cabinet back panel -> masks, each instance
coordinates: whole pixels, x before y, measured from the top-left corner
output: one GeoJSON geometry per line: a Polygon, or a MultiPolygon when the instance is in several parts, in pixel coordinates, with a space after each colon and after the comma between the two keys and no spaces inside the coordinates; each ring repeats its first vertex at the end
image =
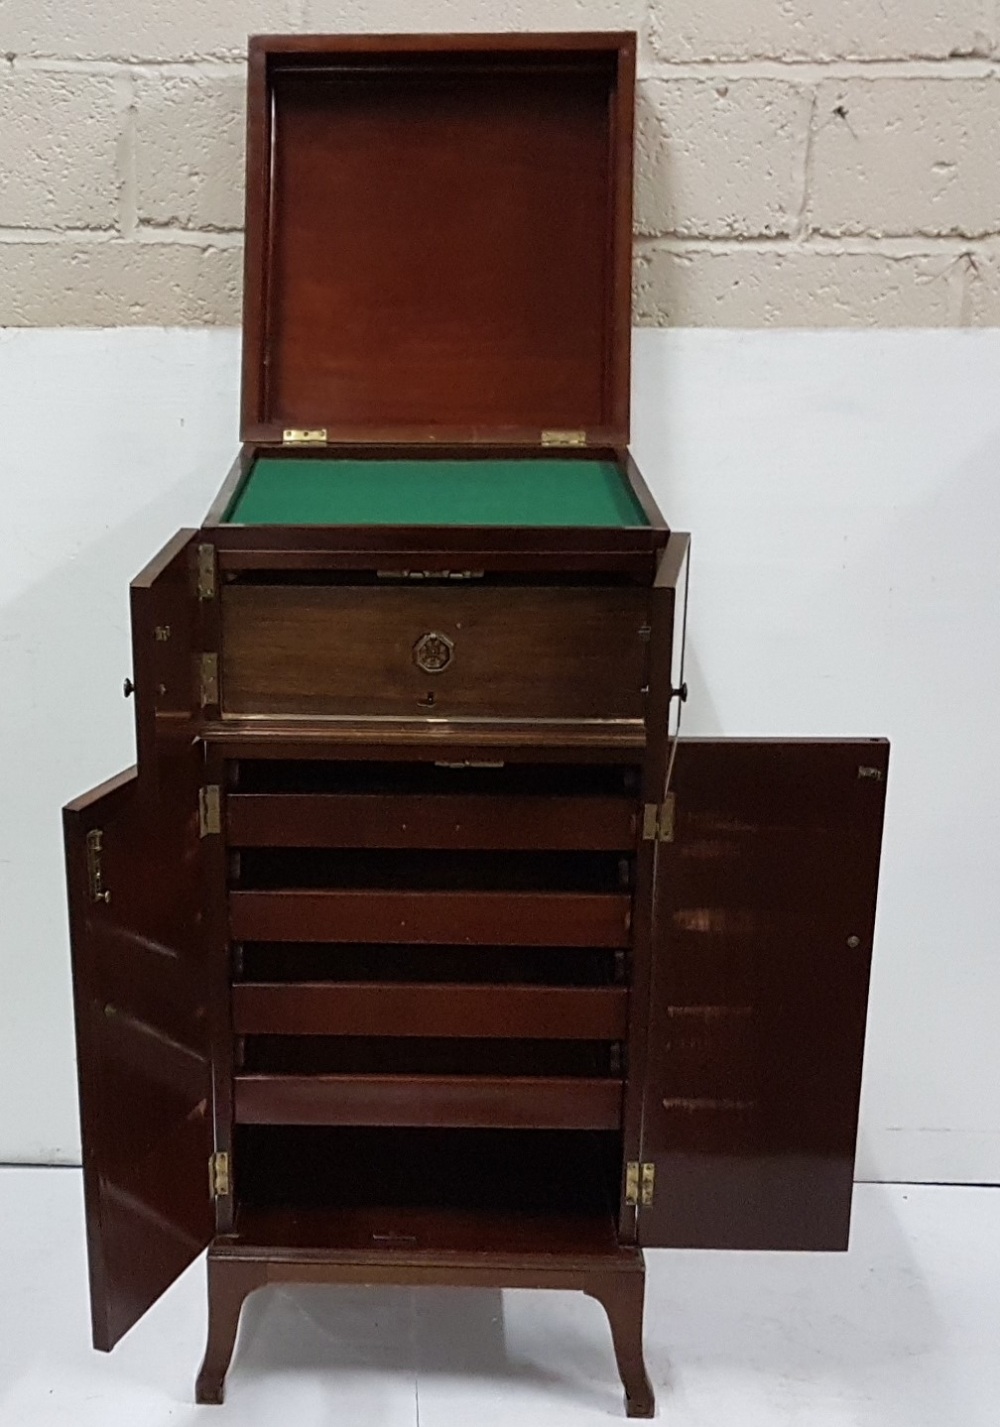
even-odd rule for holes
{"type": "Polygon", "coordinates": [[[242,946],[240,976],[247,981],[280,983],[337,981],[341,983],[376,981],[383,985],[402,983],[522,984],[544,986],[605,986],[624,976],[625,968],[614,952],[599,948],[533,947],[365,945],[270,943],[247,943],[242,946]]]}
{"type": "Polygon", "coordinates": [[[244,1070],[249,1074],[468,1076],[591,1077],[612,1075],[610,1046],[598,1040],[466,1039],[423,1037],[404,1038],[386,1037],[374,1032],[367,1035],[248,1035],[245,1044],[244,1070]]]}
{"type": "Polygon", "coordinates": [[[455,1210],[504,1210],[525,1213],[572,1214],[602,1212],[617,1203],[621,1161],[621,1137],[613,1132],[452,1129],[325,1127],[238,1125],[234,1146],[235,1188],[239,1207],[289,1207],[441,1206],[455,1210]]]}
{"type": "Polygon", "coordinates": [[[241,891],[302,888],[312,890],[361,888],[385,891],[500,891],[619,892],[629,886],[629,861],[606,852],[444,851],[412,847],[396,850],[293,848],[250,848],[241,852],[233,886],[241,891]]]}

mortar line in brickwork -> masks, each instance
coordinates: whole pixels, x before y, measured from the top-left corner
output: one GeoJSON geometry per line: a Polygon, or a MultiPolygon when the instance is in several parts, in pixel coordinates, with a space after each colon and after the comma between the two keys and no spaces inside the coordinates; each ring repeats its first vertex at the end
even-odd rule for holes
{"type": "Polygon", "coordinates": [[[242,79],[246,69],[245,58],[235,55],[230,59],[156,60],[152,59],[68,58],[14,55],[11,65],[14,74],[24,73],[75,74],[102,77],[114,77],[121,74],[131,74],[140,78],[199,78],[225,80],[242,79]]]}
{"type": "MultiPolygon", "coordinates": [[[[634,237],[635,256],[659,251],[683,254],[747,252],[824,255],[867,254],[888,257],[929,257],[949,253],[956,258],[969,253],[1000,257],[1000,232],[977,236],[916,234],[890,237],[811,234],[806,238],[759,235],[744,237],[701,235],[682,237],[644,234],[634,237]]],[[[243,243],[242,229],[185,228],[142,221],[127,239],[114,228],[71,227],[54,229],[0,227],[0,244],[68,246],[81,244],[114,246],[123,249],[133,246],[189,246],[207,249],[239,249],[243,243]]]]}
{"type": "Polygon", "coordinates": [[[981,237],[954,235],[935,236],[916,233],[911,236],[878,237],[874,236],[854,236],[839,238],[826,235],[811,235],[806,239],[764,236],[744,238],[699,236],[686,238],[646,235],[636,238],[634,244],[635,256],[643,256],[657,252],[683,254],[750,252],[765,254],[804,254],[829,257],[849,254],[882,256],[887,258],[930,257],[948,254],[959,257],[972,251],[982,255],[1000,255],[1000,234],[991,234],[981,237]]]}
{"type": "MultiPolygon", "coordinates": [[[[705,79],[731,75],[735,78],[777,78],[804,82],[843,78],[923,78],[986,79],[1000,76],[1000,53],[993,56],[902,57],[891,59],[819,59],[770,57],[674,60],[645,56],[639,64],[639,79],[676,78],[705,79]]],[[[145,78],[192,77],[231,79],[245,73],[245,57],[235,52],[228,56],[196,56],[165,59],[98,56],[88,57],[65,57],[9,53],[3,57],[14,73],[73,73],[110,76],[126,71],[145,78]]]]}
{"type": "Polygon", "coordinates": [[[802,156],[800,203],[793,227],[792,237],[800,240],[806,237],[809,231],[808,217],[813,178],[816,130],[816,121],[818,110],[818,91],[814,88],[810,95],[810,110],[806,125],[804,150],[802,156]]]}
{"type": "Polygon", "coordinates": [[[721,59],[698,61],[661,61],[646,59],[639,67],[639,82],[652,79],[712,79],[730,77],[737,79],[781,79],[786,81],[811,82],[832,79],[992,79],[1000,75],[998,57],[949,57],[938,59],[863,60],[747,59],[721,59]]]}
{"type": "Polygon", "coordinates": [[[184,246],[230,248],[238,248],[243,246],[243,228],[234,229],[209,227],[189,228],[174,224],[161,224],[144,218],[137,227],[133,238],[140,243],[184,246]]]}

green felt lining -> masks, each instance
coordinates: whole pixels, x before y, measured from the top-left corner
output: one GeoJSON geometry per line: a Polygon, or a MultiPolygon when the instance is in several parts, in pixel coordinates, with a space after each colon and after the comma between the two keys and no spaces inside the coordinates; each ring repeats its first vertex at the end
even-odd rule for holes
{"type": "Polygon", "coordinates": [[[246,525],[415,525],[641,527],[649,524],[628,483],[613,463],[595,460],[511,459],[485,460],[408,460],[296,459],[267,457],[258,459],[226,521],[246,525]]]}

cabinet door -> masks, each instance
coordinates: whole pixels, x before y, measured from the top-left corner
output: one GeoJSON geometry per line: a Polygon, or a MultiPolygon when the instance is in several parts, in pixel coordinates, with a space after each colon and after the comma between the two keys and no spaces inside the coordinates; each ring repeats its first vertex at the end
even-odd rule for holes
{"type": "Polygon", "coordinates": [[[130,601],[138,763],[145,781],[158,782],[161,771],[161,754],[170,762],[172,746],[189,741],[196,731],[198,707],[196,654],[198,602],[195,586],[193,531],[181,530],[131,582],[130,601]]]}
{"type": "Polygon", "coordinates": [[[674,768],[675,840],[658,845],[654,893],[653,967],[642,1132],[642,1161],[655,1167],[652,1203],[638,1209],[639,1239],[646,1246],[764,1249],[843,1249],[847,1246],[888,751],[885,742],[687,741],[680,743],[674,768]]]}
{"type": "Polygon", "coordinates": [[[110,1349],[208,1242],[213,1226],[208,1171],[211,1148],[211,1087],[200,911],[201,900],[196,748],[190,746],[184,759],[178,754],[157,795],[130,770],[79,799],[64,810],[93,1337],[96,1348],[110,1349]]]}

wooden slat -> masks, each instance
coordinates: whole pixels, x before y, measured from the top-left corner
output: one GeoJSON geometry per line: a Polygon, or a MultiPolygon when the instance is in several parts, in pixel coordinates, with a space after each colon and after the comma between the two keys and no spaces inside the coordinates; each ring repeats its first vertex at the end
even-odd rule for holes
{"type": "Polygon", "coordinates": [[[235,1077],[235,1113],[238,1123],[391,1126],[408,1127],[466,1127],[575,1129],[616,1129],[621,1121],[622,1082],[616,1079],[533,1077],[322,1075],[242,1075],[235,1077]]]}
{"type": "Polygon", "coordinates": [[[230,893],[230,926],[233,939],[245,941],[271,941],[481,945],[623,947],[629,944],[630,897],[626,895],[577,893],[415,892],[356,890],[316,891],[235,891],[230,893]]]}
{"type": "Polygon", "coordinates": [[[233,1028],[237,1034],[458,1037],[621,1040],[627,1032],[627,991],[620,987],[578,988],[512,985],[325,983],[248,983],[232,987],[233,1028]]]}
{"type": "Polygon", "coordinates": [[[621,797],[498,797],[439,795],[382,796],[371,794],[231,794],[227,800],[227,835],[231,846],[475,849],[631,850],[636,843],[636,804],[621,797]]]}

